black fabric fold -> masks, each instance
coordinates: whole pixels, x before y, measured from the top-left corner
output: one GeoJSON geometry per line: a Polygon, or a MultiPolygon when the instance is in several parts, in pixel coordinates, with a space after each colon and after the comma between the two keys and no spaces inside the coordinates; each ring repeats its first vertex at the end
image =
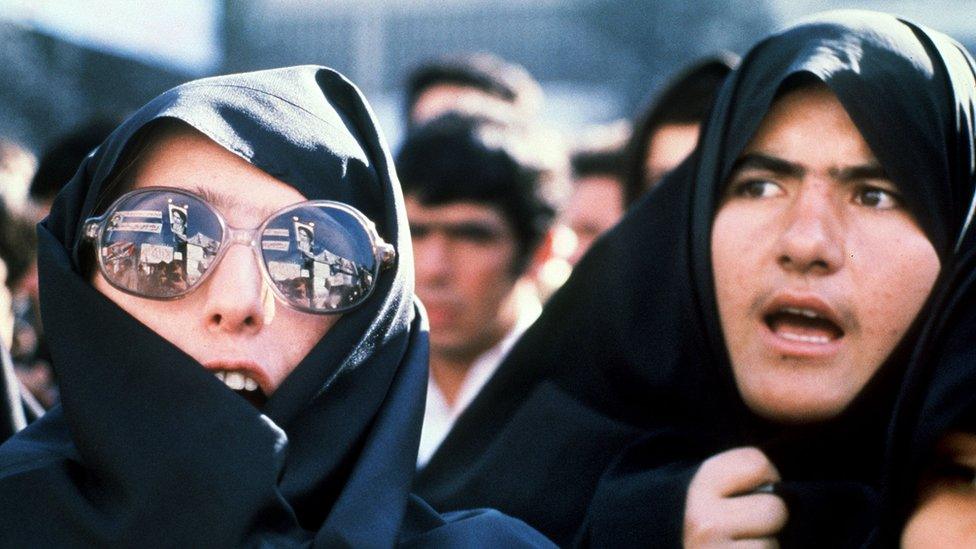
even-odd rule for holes
{"type": "Polygon", "coordinates": [[[872,547],[896,546],[907,520],[918,501],[918,490],[923,473],[940,439],[951,432],[976,433],[976,315],[976,248],[968,245],[954,272],[953,291],[946,295],[943,308],[948,312],[929,327],[929,339],[915,349],[916,359],[908,373],[896,406],[895,415],[888,434],[888,444],[882,486],[881,522],[872,547]]]}

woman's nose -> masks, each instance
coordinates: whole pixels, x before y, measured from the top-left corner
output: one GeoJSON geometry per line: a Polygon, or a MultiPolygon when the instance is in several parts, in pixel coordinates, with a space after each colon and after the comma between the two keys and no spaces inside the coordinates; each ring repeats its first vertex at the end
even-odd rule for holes
{"type": "Polygon", "coordinates": [[[273,295],[265,283],[253,252],[246,246],[231,246],[215,267],[201,290],[205,291],[206,303],[204,313],[207,328],[212,331],[234,333],[256,333],[273,319],[275,307],[273,295]]]}
{"type": "Polygon", "coordinates": [[[777,260],[781,267],[789,271],[801,273],[829,274],[839,269],[844,263],[846,257],[841,205],[830,193],[818,188],[814,188],[801,193],[786,212],[786,226],[777,239],[777,260]]]}

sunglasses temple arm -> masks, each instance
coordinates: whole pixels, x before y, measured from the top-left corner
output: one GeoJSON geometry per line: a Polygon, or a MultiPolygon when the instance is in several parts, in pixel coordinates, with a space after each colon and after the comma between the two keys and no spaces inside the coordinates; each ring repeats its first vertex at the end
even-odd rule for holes
{"type": "Polygon", "coordinates": [[[377,256],[383,268],[388,268],[392,266],[396,256],[396,252],[394,248],[391,244],[387,243],[380,238],[376,246],[377,252],[377,256]]]}
{"type": "Polygon", "coordinates": [[[104,216],[100,216],[98,217],[88,218],[83,225],[83,239],[93,241],[97,238],[99,230],[104,220],[104,216]]]}

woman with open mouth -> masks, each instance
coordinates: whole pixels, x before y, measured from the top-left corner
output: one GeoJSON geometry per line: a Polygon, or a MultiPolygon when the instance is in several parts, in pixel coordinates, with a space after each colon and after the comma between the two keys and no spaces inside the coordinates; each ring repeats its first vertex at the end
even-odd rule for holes
{"type": "Polygon", "coordinates": [[[485,543],[543,545],[549,542],[521,523],[490,511],[440,515],[409,493],[419,437],[427,372],[426,322],[413,297],[411,254],[403,203],[386,145],[364,97],[343,77],[330,69],[308,66],[200,80],[168,91],[131,116],[84,162],[40,228],[41,309],[61,386],[62,404],[0,447],[0,539],[5,546],[375,546],[485,543]]]}
{"type": "Polygon", "coordinates": [[[953,288],[953,274],[973,252],[975,83],[971,58],[962,46],[940,33],[887,14],[846,9],[812,16],[759,41],[725,80],[692,155],[665,178],[586,254],[536,323],[525,334],[441,446],[456,458],[431,464],[419,491],[437,506],[485,504],[522,518],[557,540],[572,539],[592,547],[659,546],[849,547],[866,541],[877,524],[878,494],[888,426],[904,372],[924,357],[912,354],[947,312],[941,298],[953,288]],[[572,494],[574,504],[549,504],[550,493],[572,494]]]}

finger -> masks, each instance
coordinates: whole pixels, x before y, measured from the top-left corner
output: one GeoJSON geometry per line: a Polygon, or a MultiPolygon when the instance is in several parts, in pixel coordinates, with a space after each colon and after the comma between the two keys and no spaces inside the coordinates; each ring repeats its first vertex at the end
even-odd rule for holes
{"type": "Polygon", "coordinates": [[[769,460],[758,448],[750,447],[745,447],[727,451],[712,457],[702,465],[703,482],[710,486],[718,494],[725,497],[738,495],[751,492],[763,484],[779,481],[780,477],[775,467],[769,460]]]}
{"type": "Polygon", "coordinates": [[[723,523],[728,525],[728,530],[731,538],[742,540],[776,535],[784,526],[788,519],[788,510],[786,504],[780,497],[769,494],[759,494],[729,498],[723,500],[722,511],[725,517],[723,523]]]}
{"type": "Polygon", "coordinates": [[[768,537],[770,538],[763,538],[744,540],[736,540],[729,544],[729,547],[735,549],[779,549],[779,542],[774,538],[768,537]]]}

